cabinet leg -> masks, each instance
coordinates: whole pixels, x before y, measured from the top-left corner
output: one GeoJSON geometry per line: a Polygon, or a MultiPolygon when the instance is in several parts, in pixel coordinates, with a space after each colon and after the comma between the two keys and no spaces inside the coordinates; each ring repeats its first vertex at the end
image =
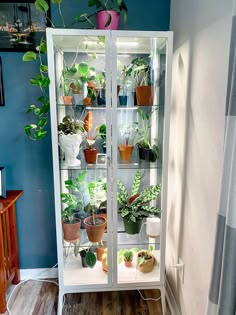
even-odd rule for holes
{"type": "Polygon", "coordinates": [[[62,315],[63,305],[63,301],[64,293],[62,293],[59,289],[58,300],[58,304],[57,315],[62,315]]]}
{"type": "Polygon", "coordinates": [[[166,313],[166,302],[165,291],[165,287],[163,287],[160,289],[161,293],[161,297],[162,307],[162,311],[163,315],[167,314],[166,313]]]}

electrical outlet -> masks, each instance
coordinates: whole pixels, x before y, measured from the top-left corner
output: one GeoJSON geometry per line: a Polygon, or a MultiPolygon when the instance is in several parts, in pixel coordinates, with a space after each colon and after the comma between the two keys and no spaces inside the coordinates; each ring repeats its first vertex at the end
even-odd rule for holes
{"type": "Polygon", "coordinates": [[[178,262],[179,268],[178,267],[179,271],[179,275],[181,279],[183,285],[184,281],[184,264],[181,258],[178,258],[178,262]]]}

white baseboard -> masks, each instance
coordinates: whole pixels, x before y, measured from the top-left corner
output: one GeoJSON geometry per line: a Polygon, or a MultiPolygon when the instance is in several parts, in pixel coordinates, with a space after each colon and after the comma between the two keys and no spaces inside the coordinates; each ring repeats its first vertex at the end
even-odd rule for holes
{"type": "Polygon", "coordinates": [[[167,280],[166,281],[166,296],[167,300],[171,313],[171,315],[181,315],[181,312],[180,312],[176,302],[174,296],[172,292],[169,284],[167,280]]]}
{"type": "Polygon", "coordinates": [[[20,280],[35,279],[41,279],[58,278],[58,269],[56,268],[38,268],[34,269],[20,269],[20,280]]]}

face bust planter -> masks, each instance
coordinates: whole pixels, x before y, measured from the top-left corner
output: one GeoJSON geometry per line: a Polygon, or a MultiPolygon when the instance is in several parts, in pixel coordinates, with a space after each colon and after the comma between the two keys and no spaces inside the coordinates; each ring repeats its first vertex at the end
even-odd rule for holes
{"type": "Polygon", "coordinates": [[[70,134],[66,135],[62,134],[59,137],[59,144],[61,148],[65,155],[64,160],[64,166],[72,166],[70,167],[76,166],[80,166],[81,162],[77,157],[79,153],[80,147],[81,144],[83,140],[81,135],[79,134],[70,134]]]}

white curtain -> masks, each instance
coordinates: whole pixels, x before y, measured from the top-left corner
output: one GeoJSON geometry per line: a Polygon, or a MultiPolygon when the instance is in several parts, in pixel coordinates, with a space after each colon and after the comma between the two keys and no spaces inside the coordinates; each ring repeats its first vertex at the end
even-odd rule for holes
{"type": "Polygon", "coordinates": [[[221,189],[219,204],[217,226],[216,233],[214,259],[212,269],[212,275],[209,293],[207,315],[236,315],[236,14],[233,18],[230,51],[228,85],[226,109],[226,127],[224,151],[224,159],[222,176],[221,189]]]}

